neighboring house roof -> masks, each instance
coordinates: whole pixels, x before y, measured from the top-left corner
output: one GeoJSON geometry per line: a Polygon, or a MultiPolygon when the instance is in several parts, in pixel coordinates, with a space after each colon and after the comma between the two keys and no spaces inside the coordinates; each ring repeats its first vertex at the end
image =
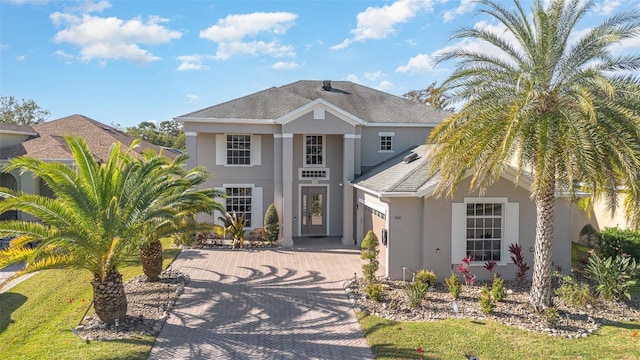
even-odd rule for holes
{"type": "MultiPolygon", "coordinates": [[[[82,115],[77,114],[32,126],[37,135],[30,138],[18,145],[0,150],[0,160],[24,155],[44,160],[55,160],[72,159],[72,155],[64,140],[64,136],[76,135],[82,137],[95,157],[103,159],[107,158],[111,145],[117,142],[122,143],[121,147],[124,152],[136,138],[121,131],[82,115]]],[[[140,153],[146,149],[153,149],[157,154],[162,148],[145,141],[140,141],[139,145],[134,152],[140,153]]],[[[177,153],[164,149],[162,154],[170,158],[175,158],[177,153]]]]}
{"type": "Polygon", "coordinates": [[[368,191],[387,196],[416,195],[426,189],[436,185],[438,180],[438,175],[429,178],[428,173],[431,162],[429,158],[429,153],[435,145],[421,145],[406,150],[391,158],[377,165],[368,171],[352,181],[354,186],[368,191]],[[414,160],[409,162],[404,161],[405,157],[412,154],[418,157],[414,160]]]}
{"type": "Polygon", "coordinates": [[[0,123],[0,133],[18,134],[31,135],[36,135],[36,133],[32,127],[31,126],[11,124],[4,123],[0,123]]]}
{"type": "Polygon", "coordinates": [[[180,116],[175,119],[184,121],[193,120],[218,119],[234,120],[233,119],[275,120],[311,102],[322,99],[368,123],[415,123],[438,124],[451,113],[440,110],[400,97],[348,81],[332,81],[330,90],[323,89],[323,81],[303,80],[279,87],[274,87],[223,103],[180,116]]]}

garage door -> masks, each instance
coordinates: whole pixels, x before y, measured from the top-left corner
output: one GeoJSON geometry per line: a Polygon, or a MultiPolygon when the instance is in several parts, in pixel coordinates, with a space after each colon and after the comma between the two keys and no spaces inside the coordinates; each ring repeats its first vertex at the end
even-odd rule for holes
{"type": "Polygon", "coordinates": [[[378,259],[380,264],[380,268],[377,274],[381,276],[386,276],[386,267],[387,265],[386,260],[387,246],[382,244],[382,230],[386,228],[386,214],[383,213],[367,206],[365,206],[364,217],[364,227],[365,235],[370,229],[374,232],[380,242],[379,247],[380,252],[378,259]]]}

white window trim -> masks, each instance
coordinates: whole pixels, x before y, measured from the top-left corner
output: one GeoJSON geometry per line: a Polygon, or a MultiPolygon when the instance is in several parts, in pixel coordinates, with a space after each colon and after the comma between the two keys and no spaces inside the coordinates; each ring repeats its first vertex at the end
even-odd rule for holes
{"type": "Polygon", "coordinates": [[[306,168],[298,168],[298,180],[302,181],[307,180],[330,180],[330,168],[308,167],[304,167],[306,168]],[[322,177],[303,177],[302,174],[305,171],[314,171],[316,170],[325,171],[326,176],[322,177]]]}
{"type": "MultiPolygon", "coordinates": [[[[517,244],[519,240],[519,203],[509,203],[506,197],[482,197],[478,198],[464,198],[463,203],[452,203],[452,223],[451,244],[452,248],[451,259],[452,264],[459,264],[466,253],[466,204],[473,203],[503,203],[503,237],[501,241],[501,261],[496,263],[499,266],[504,266],[512,262],[509,255],[508,248],[510,244],[517,244]]],[[[482,266],[486,263],[482,261],[474,261],[469,265],[475,267],[482,266]]]]}
{"type": "Polygon", "coordinates": [[[223,134],[216,134],[216,165],[228,167],[252,167],[261,165],[261,136],[256,134],[232,133],[225,133],[223,134]],[[248,135],[250,138],[250,164],[227,164],[227,135],[248,135]]]}
{"type": "MultiPolygon", "coordinates": [[[[223,184],[219,190],[226,194],[226,188],[252,188],[251,205],[251,227],[246,227],[245,230],[253,230],[264,226],[263,222],[264,218],[263,207],[263,188],[255,186],[255,184],[241,184],[232,183],[230,184],[223,184]]],[[[214,219],[216,223],[221,224],[218,220],[218,215],[214,213],[214,219]]],[[[224,205],[226,213],[226,199],[224,205]]],[[[225,214],[220,214],[223,216],[225,214]]]]}
{"type": "Polygon", "coordinates": [[[395,137],[395,132],[378,132],[378,153],[394,153],[393,146],[393,142],[394,142],[393,138],[395,137]],[[382,139],[380,139],[384,136],[385,137],[391,137],[391,150],[383,150],[380,148],[382,139]]]}
{"type": "Polygon", "coordinates": [[[303,149],[302,148],[303,159],[303,167],[308,168],[321,168],[326,167],[326,150],[327,146],[326,141],[326,135],[312,134],[304,134],[302,143],[303,149]],[[322,139],[322,164],[307,164],[306,161],[307,157],[306,148],[306,140],[307,136],[320,136],[322,139]]]}
{"type": "Polygon", "coordinates": [[[314,109],[313,114],[313,119],[316,120],[325,120],[325,109],[314,109]]]}

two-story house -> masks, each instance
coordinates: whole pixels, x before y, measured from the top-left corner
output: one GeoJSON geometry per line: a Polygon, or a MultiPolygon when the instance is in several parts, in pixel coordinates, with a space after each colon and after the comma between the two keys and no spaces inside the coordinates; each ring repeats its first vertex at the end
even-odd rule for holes
{"type": "MultiPolygon", "coordinates": [[[[424,267],[434,270],[439,277],[447,276],[466,254],[474,255],[475,265],[496,261],[507,279],[514,268],[507,251],[509,244],[520,243],[531,265],[533,241],[535,237],[535,205],[530,200],[526,178],[515,186],[508,173],[483,196],[466,192],[467,187],[461,184],[459,194],[450,199],[434,197],[433,189],[439,178],[427,176],[429,146],[424,145],[431,130],[445,118],[449,113],[364,86],[346,81],[299,81],[287,85],[271,88],[174,118],[184,125],[188,153],[191,157],[189,166],[204,166],[214,174],[207,185],[223,189],[226,194],[226,210],[246,214],[249,229],[261,227],[266,206],[274,202],[280,218],[283,247],[292,247],[296,237],[340,237],[344,245],[359,244],[368,230],[374,230],[382,242],[380,259],[386,276],[401,278],[405,267],[410,272],[424,267]]],[[[555,264],[567,270],[570,266],[570,246],[572,234],[579,230],[576,211],[559,197],[556,219],[555,264]]],[[[214,214],[208,220],[215,223],[221,214],[214,214]]]]}

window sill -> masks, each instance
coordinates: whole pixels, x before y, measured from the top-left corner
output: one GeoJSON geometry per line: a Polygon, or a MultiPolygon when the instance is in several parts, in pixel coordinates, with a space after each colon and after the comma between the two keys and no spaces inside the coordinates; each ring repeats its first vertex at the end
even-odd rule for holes
{"type": "Polygon", "coordinates": [[[251,165],[229,164],[225,164],[224,167],[229,167],[242,168],[246,168],[253,167],[256,165],[251,165]]]}
{"type": "Polygon", "coordinates": [[[392,150],[378,150],[378,153],[394,153],[394,151],[392,150]]]}

